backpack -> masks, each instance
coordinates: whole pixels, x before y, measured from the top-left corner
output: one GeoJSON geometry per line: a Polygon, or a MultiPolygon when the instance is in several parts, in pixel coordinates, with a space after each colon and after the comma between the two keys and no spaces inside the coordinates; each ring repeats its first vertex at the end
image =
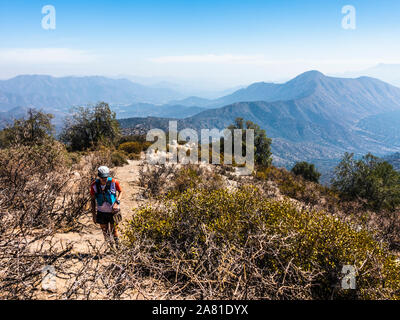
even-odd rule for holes
{"type": "Polygon", "coordinates": [[[110,176],[107,180],[106,187],[105,185],[104,191],[101,187],[101,183],[99,179],[96,179],[95,183],[96,187],[96,191],[95,195],[97,202],[98,206],[102,206],[105,201],[111,205],[113,205],[116,200],[116,190],[111,190],[112,179],[110,176]]]}

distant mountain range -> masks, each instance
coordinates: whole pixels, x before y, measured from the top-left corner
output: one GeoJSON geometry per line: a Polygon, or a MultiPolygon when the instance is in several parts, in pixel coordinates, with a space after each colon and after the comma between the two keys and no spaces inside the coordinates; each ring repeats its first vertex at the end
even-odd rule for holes
{"type": "Polygon", "coordinates": [[[329,77],[317,71],[309,71],[283,84],[259,82],[216,99],[208,99],[200,97],[186,97],[173,89],[142,85],[123,79],[111,79],[103,77],[72,77],[56,78],[48,76],[19,76],[9,80],[0,81],[0,126],[11,119],[23,116],[30,106],[55,114],[56,125],[60,126],[63,118],[68,114],[72,106],[93,104],[99,101],[108,102],[121,120],[121,126],[128,131],[133,127],[140,130],[169,124],[167,120],[172,118],[179,119],[179,128],[215,128],[222,129],[231,123],[238,117],[253,121],[261,126],[273,140],[272,146],[276,164],[289,167],[297,161],[311,161],[324,168],[330,167],[347,151],[360,155],[370,152],[380,156],[400,151],[400,89],[377,79],[368,77],[360,77],[356,79],[329,77]]]}
{"type": "Polygon", "coordinates": [[[113,106],[112,109],[117,113],[117,117],[121,119],[125,118],[136,117],[156,117],[175,118],[179,119],[189,117],[199,113],[207,109],[199,107],[194,106],[192,107],[179,105],[169,104],[161,105],[157,105],[145,103],[136,103],[131,105],[125,106],[113,106]]]}
{"type": "Polygon", "coordinates": [[[57,78],[49,76],[39,75],[23,75],[7,80],[0,81],[0,107],[16,106],[21,106],[28,107],[33,106],[47,108],[64,108],[69,106],[93,103],[100,101],[106,101],[111,104],[131,104],[135,102],[143,102],[161,104],[184,96],[170,89],[146,87],[124,79],[111,79],[97,76],[83,77],[67,77],[57,78]]]}
{"type": "Polygon", "coordinates": [[[383,109],[390,110],[390,106],[393,102],[393,95],[396,95],[400,89],[383,82],[379,80],[366,77],[361,77],[357,79],[340,78],[328,77],[317,71],[309,71],[283,84],[267,83],[262,82],[253,84],[246,88],[237,91],[229,95],[214,100],[204,99],[197,97],[191,97],[178,101],[174,101],[174,103],[186,106],[196,106],[212,108],[220,107],[239,102],[253,102],[262,101],[269,102],[295,100],[319,95],[320,100],[334,104],[339,105],[343,103],[351,105],[350,113],[362,115],[365,108],[371,108],[373,113],[377,104],[380,112],[383,109]]]}
{"type": "MultiPolygon", "coordinates": [[[[275,156],[275,161],[278,165],[291,166],[295,161],[307,160],[318,164],[335,163],[346,151],[361,154],[370,152],[380,155],[400,151],[400,141],[395,141],[396,133],[390,138],[391,131],[382,133],[383,124],[379,126],[377,120],[388,117],[394,121],[391,115],[398,113],[400,118],[400,89],[376,79],[365,77],[350,79],[328,77],[317,71],[309,71],[284,84],[257,83],[224,97],[218,99],[203,101],[202,107],[213,108],[179,121],[179,128],[188,127],[197,129],[206,128],[216,128],[221,129],[230,124],[238,117],[250,120],[260,125],[273,140],[273,152],[275,156]]],[[[125,120],[124,127],[129,126],[129,120],[125,120]]],[[[191,103],[196,100],[191,98],[191,103]]],[[[137,120],[131,120],[137,124],[137,120]]]]}
{"type": "MultiPolygon", "coordinates": [[[[171,89],[146,86],[134,83],[125,79],[111,79],[99,76],[81,77],[65,77],[59,78],[43,75],[22,75],[11,79],[0,81],[0,126],[3,119],[3,123],[24,114],[24,110],[31,107],[55,114],[56,118],[56,124],[59,124],[64,116],[69,113],[71,107],[83,105],[94,104],[100,101],[105,101],[112,105],[118,106],[118,110],[122,110],[124,105],[132,105],[133,103],[160,104],[164,104],[171,100],[175,99],[184,98],[185,96],[171,89]]],[[[185,113],[180,110],[179,114],[181,113],[187,116],[192,115],[194,111],[185,113]]],[[[162,111],[158,113],[163,116],[169,115],[162,111]]],[[[133,113],[129,116],[137,116],[142,113],[133,113]]]]}
{"type": "Polygon", "coordinates": [[[361,75],[366,76],[377,78],[396,86],[400,86],[400,64],[386,64],[382,63],[362,71],[347,72],[341,75],[345,77],[351,77],[353,78],[361,76],[361,75]]]}
{"type": "MultiPolygon", "coordinates": [[[[182,86],[177,85],[177,90],[173,89],[173,83],[162,83],[145,85],[136,83],[126,79],[112,79],[98,76],[82,77],[66,77],[58,78],[45,75],[22,75],[11,79],[0,81],[0,127],[25,114],[27,109],[31,107],[53,113],[55,117],[55,126],[61,126],[64,117],[68,115],[71,107],[83,105],[94,104],[100,101],[108,102],[117,114],[117,118],[138,117],[170,117],[183,118],[191,116],[204,110],[196,104],[186,106],[175,102],[187,96],[182,91],[182,86]]],[[[220,91],[222,92],[231,92],[235,90],[220,91]]]]}
{"type": "Polygon", "coordinates": [[[117,77],[132,81],[132,82],[155,88],[167,88],[180,93],[186,96],[197,96],[210,99],[213,99],[230,94],[244,87],[245,86],[238,86],[227,88],[225,86],[221,87],[222,84],[214,83],[209,79],[203,80],[186,78],[168,77],[143,77],[126,74],[122,74],[117,77]]]}

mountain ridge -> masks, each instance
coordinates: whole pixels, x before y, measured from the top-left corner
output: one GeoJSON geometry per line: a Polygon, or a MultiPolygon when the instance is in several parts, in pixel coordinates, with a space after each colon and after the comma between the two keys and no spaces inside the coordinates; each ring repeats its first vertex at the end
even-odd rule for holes
{"type": "MultiPolygon", "coordinates": [[[[237,102],[249,102],[264,101],[268,102],[283,101],[306,98],[314,94],[317,90],[325,87],[325,89],[330,87],[331,90],[345,90],[347,97],[351,99],[352,94],[363,86],[366,88],[366,91],[370,90],[372,86],[385,87],[385,91],[396,91],[396,96],[400,95],[400,88],[395,87],[377,79],[366,77],[361,77],[354,79],[331,77],[326,76],[320,72],[315,70],[306,72],[286,82],[281,84],[261,82],[254,83],[247,87],[239,90],[229,95],[217,99],[200,101],[198,97],[192,97],[189,105],[186,100],[176,102],[177,104],[194,106],[192,102],[197,98],[198,106],[205,107],[211,109],[225,106],[237,102]],[[331,87],[336,83],[336,88],[331,87]],[[349,85],[351,89],[346,90],[349,85]]],[[[333,92],[328,92],[330,96],[333,92]]],[[[364,91],[364,95],[369,94],[364,91]]],[[[358,113],[363,110],[357,110],[358,113]]]]}
{"type": "MultiPolygon", "coordinates": [[[[250,120],[260,125],[273,140],[272,148],[276,157],[286,166],[302,160],[313,162],[318,161],[336,161],[341,158],[344,152],[353,152],[360,155],[364,153],[371,152],[381,155],[400,151],[400,144],[396,145],[387,142],[382,135],[377,134],[377,130],[372,130],[361,120],[369,118],[369,124],[376,116],[392,112],[400,111],[400,89],[373,78],[365,77],[350,79],[328,77],[317,71],[311,71],[300,75],[284,84],[273,84],[257,83],[219,100],[229,101],[231,99],[247,99],[253,92],[254,101],[235,102],[221,107],[208,108],[196,115],[179,120],[179,128],[191,128],[195,129],[212,128],[222,129],[233,122],[238,117],[250,120]],[[256,100],[261,95],[265,98],[273,99],[282,98],[274,101],[256,100]]],[[[130,123],[128,118],[123,125],[130,123]]]]}
{"type": "Polygon", "coordinates": [[[172,90],[163,88],[153,88],[134,83],[125,79],[112,79],[101,76],[89,76],[79,77],[75,76],[61,77],[55,77],[47,75],[22,75],[6,80],[0,80],[0,107],[4,108],[11,106],[16,107],[20,106],[29,107],[34,106],[38,108],[65,108],[77,105],[81,105],[105,101],[116,104],[131,104],[135,102],[145,102],[159,104],[165,103],[182,95],[172,90]],[[7,99],[7,96],[12,97],[7,99]]]}

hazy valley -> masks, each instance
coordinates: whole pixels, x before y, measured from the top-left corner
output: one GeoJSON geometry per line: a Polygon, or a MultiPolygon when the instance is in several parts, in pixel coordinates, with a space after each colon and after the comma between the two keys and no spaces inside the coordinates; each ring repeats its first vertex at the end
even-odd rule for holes
{"type": "Polygon", "coordinates": [[[155,128],[167,129],[169,119],[178,119],[178,128],[213,128],[222,129],[240,117],[258,124],[273,140],[272,147],[275,165],[289,167],[298,161],[308,161],[316,164],[319,169],[326,174],[345,152],[354,152],[358,157],[369,152],[382,157],[400,151],[399,131],[400,117],[400,89],[374,78],[362,77],[356,79],[328,77],[317,71],[309,71],[283,84],[267,83],[256,83],[227,95],[216,99],[208,99],[200,97],[185,97],[183,93],[171,89],[144,85],[121,79],[110,79],[102,77],[76,77],[56,78],[48,76],[19,76],[13,79],[0,81],[0,120],[3,126],[26,113],[27,109],[32,107],[46,111],[55,115],[54,123],[58,129],[62,126],[64,118],[69,114],[72,107],[94,104],[99,101],[107,101],[116,113],[125,132],[155,128]]]}

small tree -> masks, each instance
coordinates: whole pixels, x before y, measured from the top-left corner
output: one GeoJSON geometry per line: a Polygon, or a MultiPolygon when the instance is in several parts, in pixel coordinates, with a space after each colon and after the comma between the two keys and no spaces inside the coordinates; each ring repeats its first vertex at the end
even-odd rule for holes
{"type": "MultiPolygon", "coordinates": [[[[262,166],[267,167],[271,166],[272,160],[272,155],[270,147],[272,142],[272,140],[266,136],[266,132],[262,129],[256,124],[250,121],[244,122],[243,118],[236,118],[235,123],[226,128],[232,131],[236,129],[245,131],[246,130],[254,130],[254,155],[255,163],[262,166]]],[[[246,149],[246,132],[242,136],[242,149],[244,153],[246,149]]],[[[221,145],[223,147],[223,139],[221,145]]]]}
{"type": "Polygon", "coordinates": [[[321,175],[315,168],[314,164],[312,164],[305,162],[299,162],[295,164],[296,165],[292,168],[291,172],[297,176],[301,176],[306,180],[313,182],[318,183],[321,175]]]}
{"type": "Polygon", "coordinates": [[[372,207],[377,210],[386,209],[392,211],[400,204],[400,174],[387,162],[381,160],[371,154],[367,154],[361,160],[354,160],[354,154],[345,153],[344,157],[335,170],[335,176],[332,180],[333,187],[349,198],[361,198],[367,200],[372,207]]]}
{"type": "Polygon", "coordinates": [[[75,110],[75,112],[71,117],[66,119],[64,128],[60,138],[63,142],[67,144],[69,148],[74,151],[80,151],[102,145],[110,146],[116,143],[120,137],[119,124],[116,118],[115,112],[112,112],[108,104],[104,102],[100,102],[95,107],[81,107],[75,110]]]}
{"type": "Polygon", "coordinates": [[[28,146],[42,144],[46,141],[53,138],[54,128],[50,121],[55,117],[51,114],[44,113],[31,108],[27,111],[27,116],[23,118],[15,120],[13,125],[6,128],[0,131],[0,147],[3,148],[18,144],[28,146]]]}

